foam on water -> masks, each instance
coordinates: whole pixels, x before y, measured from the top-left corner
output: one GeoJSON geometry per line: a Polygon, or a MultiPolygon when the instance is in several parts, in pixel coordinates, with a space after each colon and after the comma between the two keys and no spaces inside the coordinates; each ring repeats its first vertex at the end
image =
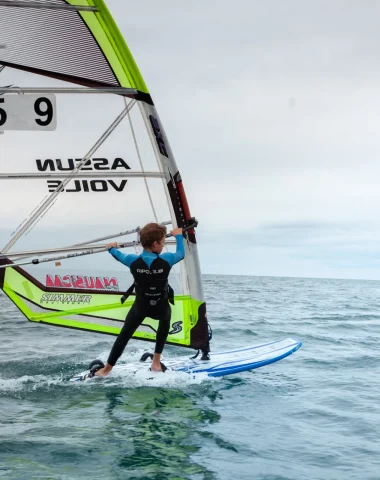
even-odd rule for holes
{"type": "Polygon", "coordinates": [[[36,390],[39,388],[47,388],[61,383],[63,379],[62,375],[57,376],[39,375],[23,375],[16,378],[4,378],[0,377],[0,394],[5,394],[8,392],[13,392],[13,393],[21,391],[25,392],[27,391],[36,390]]]}

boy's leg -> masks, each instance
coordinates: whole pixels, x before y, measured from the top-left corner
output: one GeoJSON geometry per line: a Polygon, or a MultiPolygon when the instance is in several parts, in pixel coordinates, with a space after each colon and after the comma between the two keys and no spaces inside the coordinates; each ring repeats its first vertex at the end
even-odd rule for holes
{"type": "Polygon", "coordinates": [[[97,376],[107,376],[110,372],[117,361],[122,354],[128,342],[136,330],[144,320],[145,316],[143,312],[137,308],[136,303],[134,303],[131,308],[127,315],[122,329],[120,333],[116,339],[109,355],[107,362],[104,368],[99,370],[94,374],[97,376]]]}
{"type": "Polygon", "coordinates": [[[156,336],[156,342],[155,351],[152,363],[152,367],[151,367],[153,371],[160,371],[162,370],[160,362],[161,355],[169,332],[170,327],[171,313],[171,308],[169,304],[167,308],[164,312],[162,316],[160,314],[159,324],[156,336]]]}

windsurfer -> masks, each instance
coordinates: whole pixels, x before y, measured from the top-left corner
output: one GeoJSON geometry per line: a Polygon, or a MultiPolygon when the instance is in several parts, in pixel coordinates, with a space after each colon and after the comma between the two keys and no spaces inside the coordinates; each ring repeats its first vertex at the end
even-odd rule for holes
{"type": "Polygon", "coordinates": [[[107,245],[110,254],[117,260],[129,267],[134,279],[134,283],[125,294],[124,299],[135,290],[136,298],[126,317],[124,325],[112,348],[105,366],[95,372],[95,376],[107,376],[111,371],[134,333],[146,317],[150,317],[159,321],[156,337],[156,344],[151,369],[155,371],[163,371],[167,368],[159,361],[169,332],[171,315],[171,309],[169,302],[174,303],[173,296],[173,291],[168,284],[168,279],[171,268],[185,257],[185,253],[182,232],[182,228],[173,229],[170,233],[176,238],[177,246],[175,253],[169,252],[161,253],[164,247],[165,241],[166,227],[155,223],[149,223],[140,230],[140,242],[144,249],[141,255],[129,254],[124,254],[116,248],[118,244],[112,243],[107,245]]]}

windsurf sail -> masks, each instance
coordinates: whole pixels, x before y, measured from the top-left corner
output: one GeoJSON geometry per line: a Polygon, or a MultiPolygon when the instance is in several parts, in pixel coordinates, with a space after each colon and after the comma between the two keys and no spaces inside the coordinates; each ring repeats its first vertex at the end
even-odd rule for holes
{"type": "MultiPolygon", "coordinates": [[[[175,304],[172,308],[172,322],[167,343],[209,351],[209,336],[195,232],[181,177],[165,132],[147,86],[119,30],[103,0],[0,0],[0,174],[1,225],[0,230],[0,287],[29,321],[93,332],[117,335],[133,302],[132,296],[123,305],[120,298],[132,282],[129,270],[114,260],[105,250],[106,242],[116,241],[124,245],[126,253],[141,252],[139,228],[151,221],[188,229],[185,235],[186,259],[173,268],[169,280],[175,291],[175,304]]],[[[157,321],[147,318],[135,334],[134,338],[155,342],[157,321]]],[[[168,242],[168,251],[175,249],[175,242],[168,242]]]]}

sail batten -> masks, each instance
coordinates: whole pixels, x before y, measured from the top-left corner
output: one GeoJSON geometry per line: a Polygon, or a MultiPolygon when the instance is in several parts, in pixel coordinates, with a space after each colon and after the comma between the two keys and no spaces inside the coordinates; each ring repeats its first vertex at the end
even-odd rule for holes
{"type": "Polygon", "coordinates": [[[38,94],[47,94],[51,93],[58,94],[103,94],[117,94],[130,96],[139,93],[136,89],[131,88],[117,87],[110,87],[94,88],[96,87],[86,88],[68,87],[64,88],[52,87],[36,88],[38,87],[6,87],[4,88],[0,87],[0,93],[6,93],[29,94],[37,93],[38,94]]]}
{"type": "Polygon", "coordinates": [[[104,178],[105,176],[108,178],[165,178],[163,173],[159,172],[135,171],[129,171],[124,173],[116,172],[107,172],[106,174],[98,172],[85,172],[79,171],[76,173],[61,173],[56,172],[46,173],[8,173],[10,174],[0,173],[0,180],[26,180],[40,178],[38,179],[55,178],[61,179],[86,178],[104,178]]]}
{"type": "Polygon", "coordinates": [[[60,4],[49,1],[41,2],[30,0],[0,0],[0,6],[16,8],[23,8],[46,9],[58,10],[77,11],[82,11],[97,12],[98,10],[96,7],[79,5],[71,5],[62,3],[60,4]]]}

